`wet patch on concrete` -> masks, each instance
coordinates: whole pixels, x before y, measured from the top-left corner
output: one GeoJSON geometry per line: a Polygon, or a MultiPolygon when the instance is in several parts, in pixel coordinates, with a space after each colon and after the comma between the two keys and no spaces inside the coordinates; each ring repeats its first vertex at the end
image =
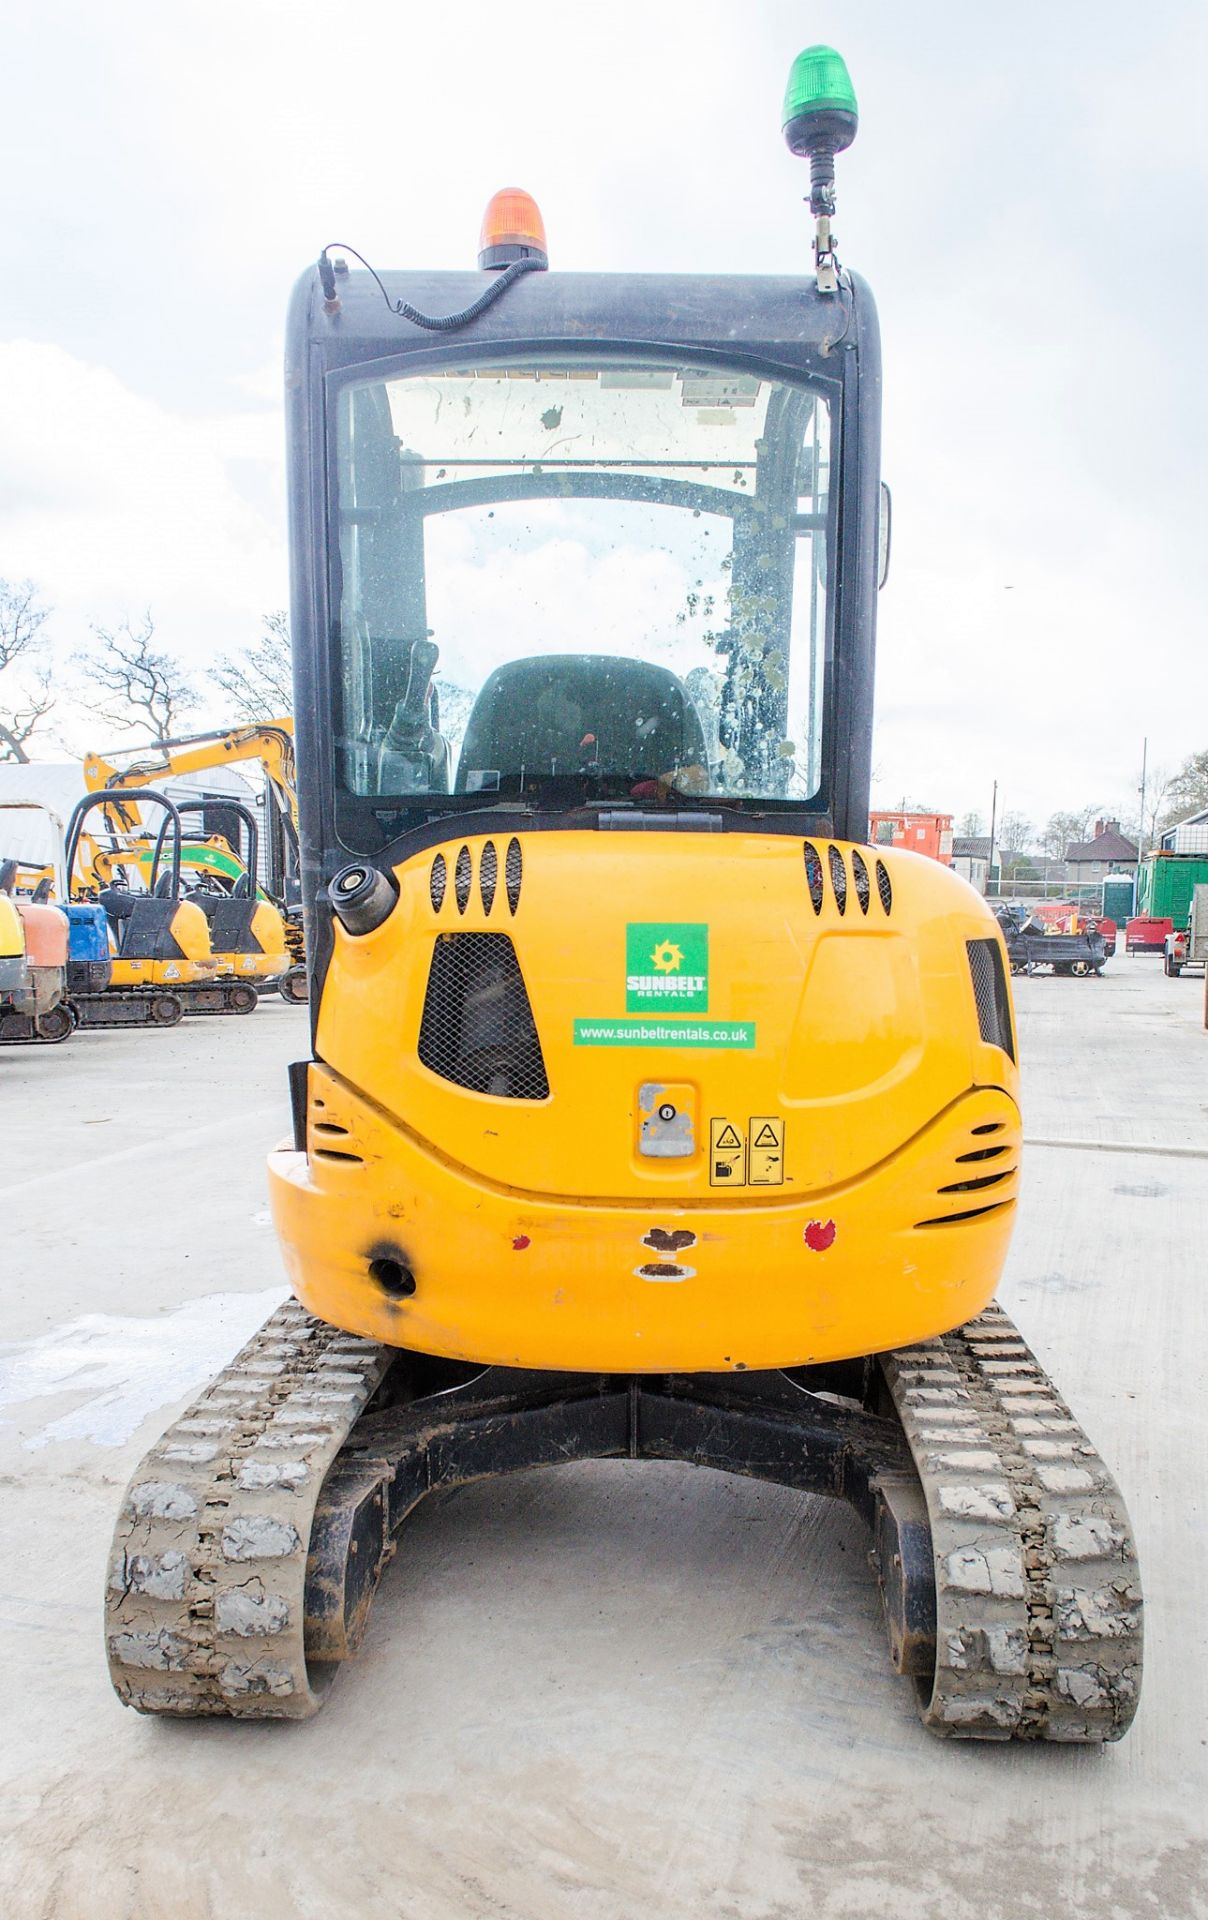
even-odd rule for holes
{"type": "Polygon", "coordinates": [[[83,1316],[30,1341],[0,1344],[0,1408],[16,1408],[64,1394],[79,1396],[76,1406],[25,1437],[25,1449],[36,1450],[63,1439],[116,1448],[127,1441],[151,1413],[199,1389],[227,1363],[284,1298],[286,1289],[277,1287],[253,1293],[220,1293],[191,1301],[168,1313],[140,1318],[95,1314],[83,1316]]]}

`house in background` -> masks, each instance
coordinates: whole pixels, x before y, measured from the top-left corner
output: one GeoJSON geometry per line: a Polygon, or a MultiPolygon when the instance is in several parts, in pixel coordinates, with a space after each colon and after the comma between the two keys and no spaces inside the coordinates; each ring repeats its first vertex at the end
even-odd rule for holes
{"type": "Polygon", "coordinates": [[[952,867],[980,893],[985,895],[989,876],[990,836],[955,836],[952,842],[952,867]]]}
{"type": "Polygon", "coordinates": [[[894,847],[921,853],[944,864],[951,864],[953,853],[953,815],[903,810],[899,811],[874,811],[870,813],[869,837],[873,844],[894,847]]]}
{"type": "Polygon", "coordinates": [[[1121,871],[1135,872],[1138,859],[1138,846],[1121,832],[1118,819],[1101,819],[1096,821],[1093,837],[1086,842],[1069,844],[1066,849],[1065,864],[1071,883],[1078,886],[1088,886],[1102,881],[1109,873],[1121,871]]]}

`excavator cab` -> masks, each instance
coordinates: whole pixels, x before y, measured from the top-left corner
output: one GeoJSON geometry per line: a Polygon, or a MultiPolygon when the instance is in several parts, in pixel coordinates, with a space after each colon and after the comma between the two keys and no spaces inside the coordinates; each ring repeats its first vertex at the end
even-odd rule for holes
{"type": "Polygon", "coordinates": [[[991,1303],[1016,1213],[1021,1137],[1015,1031],[1003,942],[986,903],[941,863],[867,843],[876,597],[888,538],[879,466],[881,372],[869,288],[837,263],[833,231],[835,159],[855,134],[855,98],[839,56],[813,47],[793,66],[783,128],[810,166],[814,270],[780,277],[551,272],[539,213],[524,193],[496,195],[485,220],[478,273],[351,270],[327,251],[296,286],[286,329],[295,719],[313,1045],[290,1073],[295,1136],[269,1162],[273,1213],[295,1299],[278,1312],[134,1475],[114,1542],[109,1654],[118,1693],[144,1711],[304,1717],[358,1643],[374,1584],[408,1511],[434,1487],[536,1465],[609,1455],[679,1459],[848,1499],[869,1524],[895,1667],[914,1676],[926,1725],[964,1738],[1118,1738],[1135,1706],[1140,1608],[1126,1515],[1108,1474],[1005,1315],[991,1303]]]}

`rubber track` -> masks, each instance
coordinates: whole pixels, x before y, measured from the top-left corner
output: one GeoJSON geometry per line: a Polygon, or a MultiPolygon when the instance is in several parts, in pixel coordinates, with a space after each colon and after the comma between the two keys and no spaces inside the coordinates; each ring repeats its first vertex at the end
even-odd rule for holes
{"type": "Polygon", "coordinates": [[[1116,1740],[1126,1731],[1136,1709],[1142,1662],[1142,1595],[1131,1528],[1121,1495],[1103,1462],[1006,1314],[994,1303],[978,1319],[942,1338],[882,1357],[880,1362],[921,1478],[932,1531],[937,1588],[937,1666],[931,1695],[919,1702],[924,1723],[936,1733],[984,1739],[1040,1739],[1076,1743],[1116,1740]]]}
{"type": "MultiPolygon", "coordinates": [[[[925,1724],[937,1733],[969,1738],[1096,1742],[1120,1738],[1135,1712],[1141,1669],[1141,1591],[1128,1516],[1107,1469],[1005,1314],[994,1305],[975,1322],[937,1340],[880,1359],[924,1489],[935,1552],[938,1656],[934,1683],[919,1703],[925,1724]]],[[[122,1700],[144,1712],[260,1718],[306,1718],[320,1706],[327,1674],[308,1670],[303,1639],[307,1545],[322,1483],[396,1354],[316,1321],[293,1300],[280,1308],[140,1463],[123,1498],[108,1575],[105,1634],[113,1683],[122,1700]]]]}
{"type": "Polygon", "coordinates": [[[305,1578],[311,1524],[323,1478],[395,1356],[392,1351],[323,1324],[292,1300],[284,1304],[144,1457],[125,1492],[114,1539],[106,1590],[106,1642],[112,1682],[122,1700],[143,1712],[264,1718],[307,1718],[320,1706],[325,1675],[308,1674],[304,1642],[305,1578]]]}
{"type": "Polygon", "coordinates": [[[19,1046],[51,1046],[60,1045],[72,1036],[76,1030],[73,1026],[65,1034],[48,1037],[31,1030],[25,1037],[16,1037],[0,1032],[0,1047],[19,1046]]]}
{"type": "MultiPolygon", "coordinates": [[[[164,1024],[150,1019],[135,1021],[123,1019],[115,1012],[112,1018],[105,1017],[105,1001],[108,996],[117,1004],[120,996],[126,1005],[159,999],[170,999],[180,1002],[181,998],[177,990],[164,988],[129,990],[137,998],[133,1003],[129,995],[121,996],[121,990],[101,990],[94,994],[77,994],[72,998],[79,1011],[79,1031],[124,1029],[135,1031],[157,1028],[168,1030],[180,1021],[164,1024]]],[[[182,1003],[182,1019],[185,1013],[182,1003]]]]}

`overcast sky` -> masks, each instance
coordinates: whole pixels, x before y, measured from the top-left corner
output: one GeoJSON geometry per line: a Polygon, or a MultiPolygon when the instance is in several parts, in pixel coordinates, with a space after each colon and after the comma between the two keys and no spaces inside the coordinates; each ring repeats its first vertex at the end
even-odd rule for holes
{"type": "Polygon", "coordinates": [[[1146,733],[1152,761],[1172,765],[1208,743],[1208,648],[1205,644],[1205,279],[1208,23],[1206,0],[1062,0],[997,7],[968,0],[644,0],[570,6],[535,0],[358,0],[171,0],[3,0],[0,35],[7,98],[0,134],[0,198],[7,251],[0,278],[0,577],[34,579],[56,609],[51,630],[61,675],[89,625],[152,608],[161,638],[197,664],[255,637],[261,613],[286,603],[280,364],[283,313],[291,282],[324,242],[340,238],[389,266],[473,266],[482,206],[499,185],[524,185],[542,205],[555,269],[807,272],[806,168],[783,147],[779,112],[789,64],[804,43],[831,41],[848,59],[861,107],[860,136],[839,164],[840,256],[873,284],[885,343],[885,470],[895,501],[893,566],[880,611],[875,798],[988,813],[990,789],[1034,819],[1096,801],[1127,813],[1146,733]]]}

